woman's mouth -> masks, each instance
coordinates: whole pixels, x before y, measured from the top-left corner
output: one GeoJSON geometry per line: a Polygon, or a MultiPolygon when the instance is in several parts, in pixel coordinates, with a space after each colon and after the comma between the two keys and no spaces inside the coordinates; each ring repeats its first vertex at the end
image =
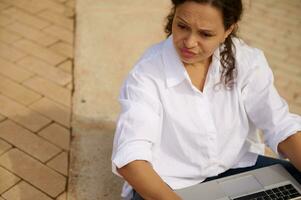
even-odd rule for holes
{"type": "Polygon", "coordinates": [[[191,58],[195,56],[197,54],[195,53],[190,51],[186,48],[181,48],[180,50],[183,57],[186,58],[190,59],[191,58]]]}

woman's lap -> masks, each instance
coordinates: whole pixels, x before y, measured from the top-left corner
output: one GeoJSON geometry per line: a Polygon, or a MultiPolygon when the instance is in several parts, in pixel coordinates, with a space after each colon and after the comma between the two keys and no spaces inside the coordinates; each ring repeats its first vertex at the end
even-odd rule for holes
{"type": "MultiPolygon", "coordinates": [[[[276,164],[281,164],[301,185],[301,173],[289,162],[285,160],[283,160],[267,157],[259,155],[256,163],[254,166],[243,168],[230,169],[225,172],[214,177],[210,177],[206,179],[202,182],[205,182],[233,175],[241,173],[260,168],[265,167],[276,164]]],[[[143,199],[139,194],[134,191],[134,195],[132,199],[133,200],[143,200],[143,199]]]]}

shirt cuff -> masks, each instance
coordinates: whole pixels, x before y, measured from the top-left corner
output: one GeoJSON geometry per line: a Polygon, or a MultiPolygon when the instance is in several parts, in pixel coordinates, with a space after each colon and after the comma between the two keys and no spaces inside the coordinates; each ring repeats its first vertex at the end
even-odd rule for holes
{"type": "Polygon", "coordinates": [[[121,176],[117,171],[117,168],[121,168],[131,162],[137,160],[143,160],[147,161],[151,163],[152,159],[152,153],[151,149],[152,143],[145,141],[139,141],[138,142],[134,142],[134,143],[129,145],[129,144],[126,145],[122,148],[118,150],[112,159],[112,170],[116,175],[121,176]]]}

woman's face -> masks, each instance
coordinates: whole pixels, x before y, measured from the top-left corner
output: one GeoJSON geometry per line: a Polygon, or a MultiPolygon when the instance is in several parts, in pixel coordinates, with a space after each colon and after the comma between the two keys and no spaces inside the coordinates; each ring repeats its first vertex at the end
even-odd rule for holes
{"type": "Polygon", "coordinates": [[[190,1],[188,1],[176,7],[176,10],[173,22],[172,27],[173,42],[177,52],[181,59],[184,64],[188,64],[209,63],[214,52],[225,39],[231,32],[233,30],[233,26],[227,30],[224,29],[222,14],[218,9],[208,4],[202,4],[190,1]]]}

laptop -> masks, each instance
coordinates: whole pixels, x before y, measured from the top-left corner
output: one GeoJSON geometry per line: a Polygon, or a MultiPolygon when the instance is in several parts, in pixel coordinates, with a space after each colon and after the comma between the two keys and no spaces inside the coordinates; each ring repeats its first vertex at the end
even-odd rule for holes
{"type": "Polygon", "coordinates": [[[270,199],[268,200],[280,199],[301,200],[301,185],[287,172],[285,168],[278,164],[246,172],[210,181],[174,191],[184,200],[253,200],[270,199]]]}

